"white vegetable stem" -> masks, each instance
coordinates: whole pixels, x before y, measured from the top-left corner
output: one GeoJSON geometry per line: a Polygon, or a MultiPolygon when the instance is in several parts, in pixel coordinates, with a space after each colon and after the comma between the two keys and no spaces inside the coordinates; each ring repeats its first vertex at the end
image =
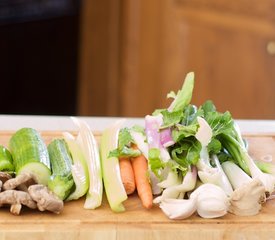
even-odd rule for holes
{"type": "Polygon", "coordinates": [[[242,138],[240,130],[237,124],[235,122],[234,125],[235,133],[237,140],[235,139],[232,140],[234,144],[238,146],[239,145],[238,149],[240,156],[243,160],[247,166],[250,173],[253,179],[258,179],[262,182],[265,187],[266,192],[267,196],[270,196],[274,191],[275,181],[275,177],[270,174],[264,173],[259,169],[253,160],[248,153],[247,149],[242,138]]]}
{"type": "Polygon", "coordinates": [[[198,175],[200,179],[203,183],[211,183],[221,187],[229,197],[232,194],[233,190],[221,166],[220,165],[218,158],[214,154],[213,158],[214,164],[215,162],[216,167],[212,167],[210,163],[209,155],[208,153],[207,146],[211,140],[212,136],[212,130],[208,123],[203,119],[203,118],[199,117],[197,119],[200,127],[199,128],[196,134],[196,137],[200,142],[202,146],[200,154],[200,158],[197,164],[196,165],[198,169],[198,175]]]}
{"type": "Polygon", "coordinates": [[[206,120],[201,117],[197,117],[197,120],[199,124],[199,128],[195,136],[197,139],[203,145],[201,146],[206,146],[210,143],[213,133],[211,128],[207,122],[206,121],[206,120]]]}
{"type": "Polygon", "coordinates": [[[119,166],[119,159],[116,157],[109,157],[110,151],[116,149],[118,146],[118,137],[120,129],[122,126],[124,121],[122,120],[116,122],[111,126],[104,130],[101,139],[101,148],[100,148],[102,168],[103,178],[105,190],[109,204],[112,210],[116,212],[121,212],[125,210],[123,203],[127,198],[127,195],[121,179],[120,171],[119,166]]]}
{"type": "Polygon", "coordinates": [[[103,186],[102,179],[101,166],[98,146],[94,136],[91,131],[88,125],[85,121],[72,117],[73,122],[79,127],[79,135],[77,139],[83,151],[85,158],[87,162],[89,174],[89,189],[85,201],[84,208],[89,209],[94,209],[100,206],[102,201],[103,186]]]}
{"type": "Polygon", "coordinates": [[[89,186],[89,175],[87,163],[82,150],[80,146],[76,141],[76,140],[73,135],[67,132],[64,132],[63,135],[66,142],[69,148],[73,160],[72,169],[72,173],[74,181],[76,186],[74,192],[70,194],[66,200],[67,201],[74,200],[78,199],[87,193],[89,186]]]}
{"type": "Polygon", "coordinates": [[[230,182],[234,190],[239,188],[248,183],[252,181],[252,178],[245,173],[239,166],[230,161],[225,161],[227,162],[222,163],[222,167],[230,182]]]}
{"type": "Polygon", "coordinates": [[[171,179],[167,179],[167,181],[161,183],[158,185],[165,186],[166,184],[166,187],[161,196],[158,197],[154,199],[154,203],[159,203],[165,199],[169,199],[170,198],[175,199],[184,196],[186,192],[193,190],[195,188],[197,177],[197,172],[196,167],[192,167],[185,175],[181,184],[179,184],[179,181],[178,176],[170,175],[168,173],[168,178],[173,178],[171,179]]]}
{"type": "Polygon", "coordinates": [[[264,173],[259,169],[253,160],[249,155],[245,149],[244,148],[244,153],[245,157],[244,158],[249,169],[252,177],[253,179],[256,178],[260,180],[263,184],[265,187],[266,192],[268,196],[272,194],[274,191],[275,181],[275,177],[270,174],[264,173]]]}
{"type": "Polygon", "coordinates": [[[225,192],[229,197],[233,192],[233,189],[229,180],[227,176],[224,172],[223,169],[220,164],[218,157],[215,155],[213,155],[212,158],[220,175],[219,180],[220,180],[218,184],[225,192]]]}

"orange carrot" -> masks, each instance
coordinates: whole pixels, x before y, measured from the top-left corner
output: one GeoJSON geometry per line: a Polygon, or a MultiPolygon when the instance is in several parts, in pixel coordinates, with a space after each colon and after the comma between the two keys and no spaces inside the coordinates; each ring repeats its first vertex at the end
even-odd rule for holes
{"type": "Polygon", "coordinates": [[[152,207],[153,203],[153,196],[151,186],[148,177],[148,168],[147,159],[143,156],[145,155],[141,155],[136,157],[131,158],[132,160],[132,165],[135,177],[135,180],[138,194],[141,200],[142,204],[146,209],[150,209],[152,207]]]}
{"type": "Polygon", "coordinates": [[[132,194],[135,190],[136,189],[135,182],[134,174],[131,161],[129,158],[125,157],[120,157],[119,159],[119,163],[120,171],[122,182],[124,186],[125,190],[127,194],[128,195],[132,194]]]}

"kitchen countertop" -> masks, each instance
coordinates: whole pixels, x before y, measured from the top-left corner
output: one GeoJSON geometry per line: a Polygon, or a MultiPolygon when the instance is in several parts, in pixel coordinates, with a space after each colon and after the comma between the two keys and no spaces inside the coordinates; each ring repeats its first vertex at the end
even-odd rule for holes
{"type": "MultiPolygon", "coordinates": [[[[23,239],[59,239],[83,240],[90,239],[123,240],[130,238],[134,239],[158,239],[162,240],[171,239],[197,239],[214,240],[225,239],[229,240],[234,239],[274,239],[275,233],[275,200],[267,201],[258,215],[254,216],[241,217],[230,214],[220,218],[214,219],[203,219],[194,214],[188,219],[176,221],[168,219],[156,205],[149,211],[143,208],[137,195],[133,193],[124,203],[126,210],[124,213],[113,213],[108,204],[104,196],[102,206],[94,210],[88,210],[83,208],[84,198],[76,201],[66,202],[62,214],[54,215],[48,212],[40,212],[27,209],[23,209],[21,216],[12,216],[7,209],[0,210],[0,239],[15,239],[19,236],[23,239]]],[[[32,116],[0,115],[0,132],[1,140],[3,145],[7,144],[9,138],[13,131],[23,127],[31,127],[45,133],[43,135],[45,142],[49,142],[53,137],[60,135],[60,131],[73,131],[77,130],[69,116],[32,116]]],[[[274,160],[275,152],[275,120],[237,120],[243,134],[248,135],[247,139],[253,156],[258,159],[269,154],[274,160]]],[[[108,117],[80,117],[88,122],[92,130],[97,132],[99,137],[102,130],[120,118],[108,117]]],[[[125,125],[144,124],[143,118],[127,118],[125,125]]]]}

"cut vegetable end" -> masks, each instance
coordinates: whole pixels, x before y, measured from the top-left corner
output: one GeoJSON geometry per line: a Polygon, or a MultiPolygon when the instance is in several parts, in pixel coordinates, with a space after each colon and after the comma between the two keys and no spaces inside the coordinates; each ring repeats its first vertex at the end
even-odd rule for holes
{"type": "Polygon", "coordinates": [[[0,164],[0,171],[7,172],[7,171],[12,172],[14,171],[14,167],[13,164],[12,164],[8,161],[1,161],[0,164]]]}
{"type": "Polygon", "coordinates": [[[66,199],[67,197],[70,193],[74,185],[74,183],[73,179],[68,179],[68,177],[64,177],[56,176],[55,178],[51,179],[48,181],[48,185],[49,189],[53,192],[62,200],[66,199]]]}
{"type": "Polygon", "coordinates": [[[72,172],[71,174],[72,168],[72,162],[71,155],[68,148],[66,141],[63,139],[54,139],[48,146],[48,150],[52,167],[52,175],[48,183],[48,185],[49,189],[55,193],[59,198],[63,200],[67,198],[72,191],[75,186],[73,179],[72,172]]]}
{"type": "Polygon", "coordinates": [[[112,206],[111,204],[111,209],[115,212],[119,213],[120,212],[124,212],[125,210],[125,208],[123,204],[119,204],[117,205],[112,206]]]}
{"type": "Polygon", "coordinates": [[[8,149],[1,145],[0,146],[0,171],[8,171],[13,172],[14,170],[13,160],[11,154],[8,149]]]}
{"type": "Polygon", "coordinates": [[[123,205],[122,202],[123,202],[128,198],[122,182],[120,176],[120,171],[118,165],[118,159],[116,158],[110,158],[105,160],[108,161],[102,164],[103,170],[103,178],[105,189],[106,195],[110,206],[112,210],[116,212],[120,212],[125,210],[123,205]]]}
{"type": "Polygon", "coordinates": [[[32,163],[29,163],[25,165],[18,171],[17,175],[24,173],[29,173],[33,174],[34,177],[38,184],[42,184],[47,186],[51,173],[49,168],[42,163],[36,162],[32,163]]]}
{"type": "Polygon", "coordinates": [[[102,197],[101,197],[97,194],[95,194],[87,193],[86,198],[84,205],[84,208],[87,209],[94,209],[100,206],[102,201],[102,197]]]}
{"type": "Polygon", "coordinates": [[[87,175],[86,177],[84,173],[83,174],[84,170],[82,169],[76,169],[78,168],[82,168],[79,166],[77,167],[73,165],[72,168],[72,174],[75,185],[75,190],[70,194],[68,198],[65,199],[67,200],[65,201],[76,200],[83,196],[87,193],[89,185],[88,187],[87,175]]]}
{"type": "Polygon", "coordinates": [[[28,173],[32,173],[37,182],[46,185],[50,174],[50,162],[48,153],[47,148],[41,137],[38,132],[34,129],[30,128],[22,128],[13,135],[9,141],[9,148],[11,152],[15,169],[16,175],[20,174],[24,172],[28,173]]]}

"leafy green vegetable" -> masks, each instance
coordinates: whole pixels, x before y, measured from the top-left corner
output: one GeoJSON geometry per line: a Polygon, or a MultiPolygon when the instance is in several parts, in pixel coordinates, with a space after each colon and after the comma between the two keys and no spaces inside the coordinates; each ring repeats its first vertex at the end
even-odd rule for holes
{"type": "Polygon", "coordinates": [[[118,145],[119,149],[121,149],[126,145],[130,145],[132,141],[132,138],[130,133],[128,129],[126,128],[124,128],[120,130],[119,135],[118,145]]]}
{"type": "Polygon", "coordinates": [[[205,120],[207,121],[211,128],[213,132],[213,136],[216,136],[222,133],[224,133],[226,134],[231,132],[233,127],[233,120],[230,113],[228,112],[223,113],[214,112],[210,112],[205,116],[205,120]]]}
{"type": "MultiPolygon", "coordinates": [[[[139,125],[134,125],[131,129],[136,132],[143,133],[141,134],[145,135],[144,127],[143,127],[139,125]]],[[[132,140],[134,143],[133,139],[132,140]]]]}
{"type": "Polygon", "coordinates": [[[163,117],[163,122],[164,122],[162,126],[161,125],[161,129],[169,127],[174,125],[180,122],[183,116],[183,112],[182,110],[170,112],[167,110],[162,111],[161,113],[163,117]]]}
{"type": "Polygon", "coordinates": [[[187,126],[178,124],[178,125],[174,126],[176,127],[172,130],[172,136],[174,141],[177,142],[184,138],[191,136],[194,136],[196,133],[198,128],[198,124],[194,124],[187,126]]]}
{"type": "Polygon", "coordinates": [[[179,165],[185,168],[186,168],[192,164],[194,165],[196,164],[200,157],[201,146],[200,142],[194,137],[192,136],[183,139],[175,144],[175,146],[171,149],[171,153],[172,159],[176,161],[179,165]]]}
{"type": "Polygon", "coordinates": [[[202,109],[200,107],[198,110],[197,106],[190,104],[184,109],[183,119],[182,117],[181,124],[186,126],[194,123],[197,122],[197,117],[199,116],[203,116],[204,113],[202,109]]]}
{"type": "Polygon", "coordinates": [[[245,160],[245,156],[243,150],[237,140],[229,134],[225,134],[223,133],[218,136],[218,140],[220,141],[222,145],[231,156],[235,163],[239,165],[246,173],[250,175],[250,171],[245,160]]]}
{"type": "Polygon", "coordinates": [[[167,95],[167,98],[171,98],[175,99],[176,97],[176,93],[174,91],[170,91],[167,95]]]}
{"type": "Polygon", "coordinates": [[[165,165],[162,161],[160,155],[160,150],[157,148],[150,148],[148,154],[149,165],[152,172],[158,177],[160,177],[160,171],[165,165]]]}
{"type": "Polygon", "coordinates": [[[201,109],[203,110],[204,114],[206,114],[210,112],[216,112],[216,108],[214,104],[211,100],[208,100],[206,101],[202,104],[201,109]]]}
{"type": "MultiPolygon", "coordinates": [[[[181,90],[178,91],[176,96],[174,100],[168,109],[170,110],[168,111],[173,111],[173,112],[182,110],[190,103],[194,86],[194,74],[195,73],[191,72],[187,74],[182,87],[181,90]]],[[[170,95],[171,97],[171,94],[170,95]]]]}
{"type": "Polygon", "coordinates": [[[212,101],[209,100],[205,102],[200,108],[203,112],[204,118],[208,123],[210,126],[213,132],[213,135],[214,137],[222,133],[227,133],[225,134],[232,132],[234,122],[230,113],[231,112],[226,111],[225,113],[221,113],[216,111],[216,108],[212,101]]]}
{"type": "Polygon", "coordinates": [[[211,142],[208,144],[207,148],[210,155],[214,154],[218,154],[221,151],[222,147],[222,146],[219,140],[215,138],[212,138],[211,142]]]}
{"type": "MultiPolygon", "coordinates": [[[[110,150],[109,157],[136,157],[140,155],[142,155],[141,154],[140,150],[131,148],[131,144],[133,143],[133,144],[135,143],[132,137],[128,128],[124,128],[119,131],[118,142],[118,148],[115,149],[111,151],[110,150]]],[[[139,130],[141,129],[135,128],[139,130]]]]}

